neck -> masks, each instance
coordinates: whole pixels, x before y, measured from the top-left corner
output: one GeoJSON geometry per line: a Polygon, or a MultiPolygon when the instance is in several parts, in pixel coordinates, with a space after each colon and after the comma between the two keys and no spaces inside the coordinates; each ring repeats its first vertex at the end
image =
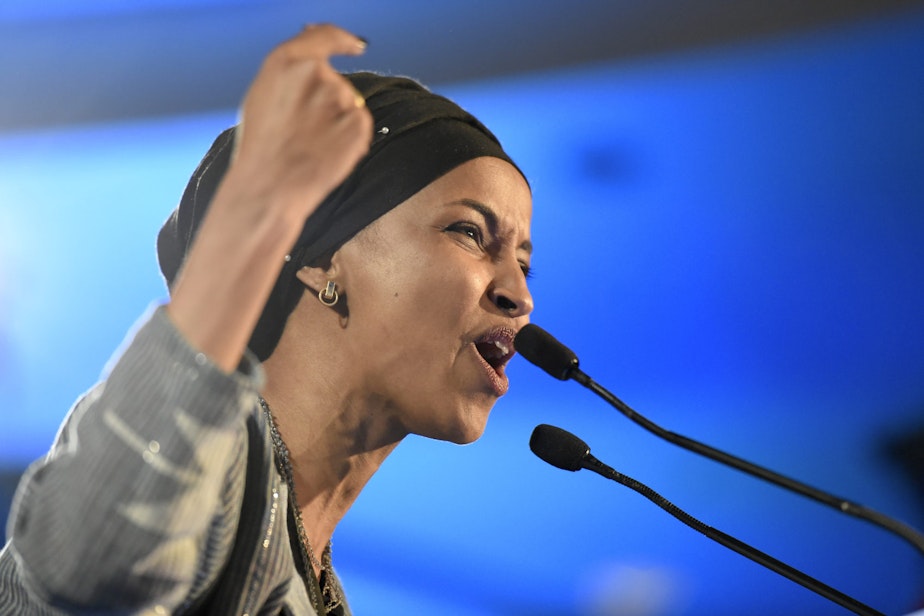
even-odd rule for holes
{"type": "MultiPolygon", "coordinates": [[[[310,545],[319,559],[337,525],[355,501],[364,486],[407,433],[390,418],[388,407],[354,386],[354,378],[348,365],[338,365],[336,361],[318,362],[317,357],[334,357],[314,345],[310,354],[288,344],[285,337],[264,365],[268,383],[263,395],[272,413],[280,434],[289,452],[297,503],[310,545]]],[[[303,340],[319,340],[319,337],[299,337],[303,340]]]]}

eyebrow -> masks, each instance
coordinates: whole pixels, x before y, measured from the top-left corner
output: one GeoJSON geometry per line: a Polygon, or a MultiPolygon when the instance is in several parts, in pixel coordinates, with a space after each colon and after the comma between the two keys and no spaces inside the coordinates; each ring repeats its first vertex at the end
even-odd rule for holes
{"type": "MultiPolygon", "coordinates": [[[[462,205],[470,208],[481,214],[484,218],[492,234],[496,236],[499,225],[499,220],[494,210],[485,204],[473,199],[465,198],[445,204],[449,206],[454,205],[462,205]]],[[[517,247],[531,255],[533,251],[533,245],[530,240],[526,240],[517,247]]]]}

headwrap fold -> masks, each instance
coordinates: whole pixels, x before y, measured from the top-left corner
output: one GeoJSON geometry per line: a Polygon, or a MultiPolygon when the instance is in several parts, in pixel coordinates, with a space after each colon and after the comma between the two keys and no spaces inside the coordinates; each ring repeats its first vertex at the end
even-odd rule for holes
{"type": "MultiPolygon", "coordinates": [[[[307,220],[273,289],[249,343],[250,350],[262,361],[269,357],[279,340],[287,318],[296,305],[304,286],[294,275],[304,265],[323,265],[337,249],[375,220],[457,166],[474,158],[486,156],[502,159],[515,166],[492,133],[473,116],[448,99],[432,93],[416,81],[403,77],[386,77],[369,72],[345,75],[363,97],[374,119],[374,136],[369,151],[343,183],[330,193],[307,220]]],[[[172,284],[187,254],[206,211],[229,165],[233,150],[236,127],[231,127],[219,135],[189,180],[180,202],[157,235],[157,250],[160,267],[168,285],[172,284]]]]}

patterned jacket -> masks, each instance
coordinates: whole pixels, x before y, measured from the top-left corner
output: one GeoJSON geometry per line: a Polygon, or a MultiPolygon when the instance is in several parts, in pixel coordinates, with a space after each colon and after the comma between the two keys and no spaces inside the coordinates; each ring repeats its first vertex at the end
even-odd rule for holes
{"type": "Polygon", "coordinates": [[[228,375],[187,344],[161,307],[154,310],[126,342],[107,378],[74,404],[48,454],[28,468],[17,490],[7,530],[9,541],[0,554],[0,615],[37,616],[68,614],[219,614],[255,616],[269,614],[316,615],[294,560],[290,542],[286,486],[274,464],[272,443],[256,397],[263,378],[261,366],[248,357],[235,374],[228,375]]]}

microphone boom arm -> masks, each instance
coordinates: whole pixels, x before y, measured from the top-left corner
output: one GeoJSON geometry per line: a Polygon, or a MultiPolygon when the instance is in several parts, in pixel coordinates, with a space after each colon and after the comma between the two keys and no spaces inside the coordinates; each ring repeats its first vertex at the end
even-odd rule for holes
{"type": "Polygon", "coordinates": [[[864,616],[884,616],[882,613],[740,540],[700,521],[675,505],[648,486],[607,466],[591,455],[588,450],[582,461],[583,467],[636,491],[681,522],[720,544],[757,563],[857,614],[864,616]]]}
{"type": "Polygon", "coordinates": [[[645,429],[678,446],[807,497],[830,507],[888,530],[901,537],[913,545],[920,553],[924,555],[924,535],[907,525],[875,510],[827,493],[806,484],[690,438],[675,433],[665,429],[641,415],[582,371],[575,365],[570,370],[568,376],[600,396],[628,418],[645,429]]]}

